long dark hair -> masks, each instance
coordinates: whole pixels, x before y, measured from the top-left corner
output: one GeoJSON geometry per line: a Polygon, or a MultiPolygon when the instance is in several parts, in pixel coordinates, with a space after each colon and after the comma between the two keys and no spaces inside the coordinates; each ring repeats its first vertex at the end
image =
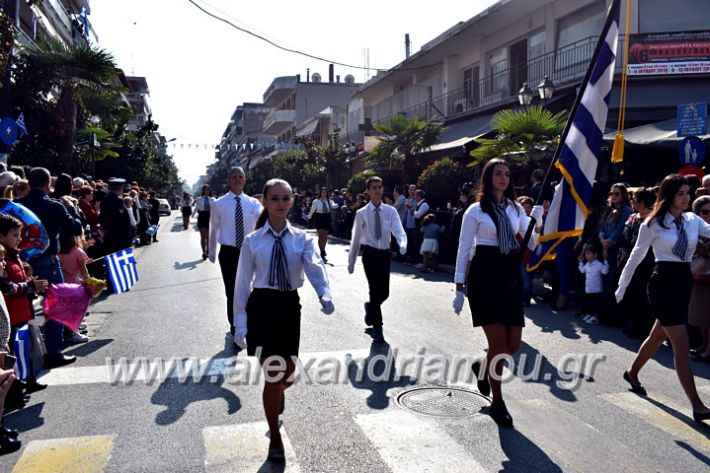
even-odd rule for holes
{"type": "MultiPolygon", "coordinates": [[[[269,189],[277,185],[282,186],[288,189],[288,191],[292,193],[292,189],[290,185],[287,181],[280,179],[270,179],[265,183],[262,194],[262,205],[266,200],[269,189]]],[[[264,204],[263,209],[257,220],[255,228],[256,229],[262,228],[265,224],[268,219],[268,210],[264,204]]]]}
{"type": "MultiPolygon", "coordinates": [[[[478,193],[478,200],[482,210],[488,214],[494,222],[498,222],[495,216],[494,205],[496,202],[496,198],[493,192],[493,182],[492,182],[495,166],[500,165],[505,165],[510,172],[510,167],[505,160],[499,158],[495,158],[488,161],[484,167],[482,172],[481,183],[478,193]]],[[[505,198],[515,203],[516,199],[513,183],[512,176],[511,176],[508,187],[504,191],[505,198]]],[[[519,212],[518,206],[515,206],[516,212],[519,212]]]]}
{"type": "Polygon", "coordinates": [[[213,193],[211,187],[208,185],[206,184],[202,187],[200,196],[203,197],[205,189],[207,189],[209,192],[209,197],[213,197],[213,193]]]}
{"type": "Polygon", "coordinates": [[[667,214],[670,210],[670,208],[676,195],[682,186],[688,184],[684,176],[677,174],[672,174],[665,177],[661,183],[656,202],[655,208],[649,216],[648,221],[648,225],[650,226],[654,219],[657,219],[659,224],[664,228],[666,228],[664,221],[667,214]]]}

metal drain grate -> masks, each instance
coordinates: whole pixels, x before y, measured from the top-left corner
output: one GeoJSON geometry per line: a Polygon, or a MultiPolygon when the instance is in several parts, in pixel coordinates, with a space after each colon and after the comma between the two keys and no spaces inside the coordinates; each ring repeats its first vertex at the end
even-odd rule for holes
{"type": "Polygon", "coordinates": [[[490,405],[488,398],[477,392],[458,387],[443,386],[411,388],[402,392],[396,397],[396,403],[401,407],[419,414],[436,417],[466,417],[478,414],[481,409],[490,405]]]}

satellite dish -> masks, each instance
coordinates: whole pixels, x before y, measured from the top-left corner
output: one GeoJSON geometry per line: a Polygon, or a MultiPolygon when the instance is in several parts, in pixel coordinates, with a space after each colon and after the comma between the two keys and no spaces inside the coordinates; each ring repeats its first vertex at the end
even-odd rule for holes
{"type": "Polygon", "coordinates": [[[312,82],[315,83],[320,83],[321,81],[321,75],[318,73],[313,73],[312,76],[312,82]]]}
{"type": "Polygon", "coordinates": [[[345,76],[345,83],[352,84],[355,82],[355,79],[353,75],[349,74],[345,76]]]}

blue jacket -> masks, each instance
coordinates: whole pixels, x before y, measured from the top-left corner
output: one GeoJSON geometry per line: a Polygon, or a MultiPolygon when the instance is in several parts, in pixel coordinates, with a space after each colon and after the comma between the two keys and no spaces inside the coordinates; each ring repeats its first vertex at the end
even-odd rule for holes
{"type": "Polygon", "coordinates": [[[28,195],[15,200],[15,202],[24,206],[36,214],[42,223],[47,232],[50,244],[46,251],[42,254],[49,256],[57,255],[59,247],[59,237],[60,231],[66,231],[76,235],[81,235],[82,229],[81,221],[77,215],[72,216],[63,204],[50,198],[42,189],[31,189],[28,195]]]}

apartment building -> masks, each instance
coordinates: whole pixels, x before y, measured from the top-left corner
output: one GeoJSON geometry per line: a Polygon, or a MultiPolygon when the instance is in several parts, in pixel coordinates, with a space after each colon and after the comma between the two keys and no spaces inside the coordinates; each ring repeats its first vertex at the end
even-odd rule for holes
{"type": "Polygon", "coordinates": [[[248,165],[248,159],[251,153],[275,142],[275,137],[264,133],[263,128],[264,120],[272,110],[260,103],[245,103],[236,107],[222,136],[221,142],[216,152],[220,161],[227,163],[228,167],[239,165],[243,166],[248,165]]]}
{"type": "Polygon", "coordinates": [[[26,0],[21,0],[15,3],[18,8],[15,17],[15,24],[19,43],[26,46],[36,46],[41,44],[41,38],[53,38],[68,46],[92,40],[97,41],[96,35],[92,28],[89,20],[91,9],[89,0],[46,0],[30,5],[26,0]]]}

